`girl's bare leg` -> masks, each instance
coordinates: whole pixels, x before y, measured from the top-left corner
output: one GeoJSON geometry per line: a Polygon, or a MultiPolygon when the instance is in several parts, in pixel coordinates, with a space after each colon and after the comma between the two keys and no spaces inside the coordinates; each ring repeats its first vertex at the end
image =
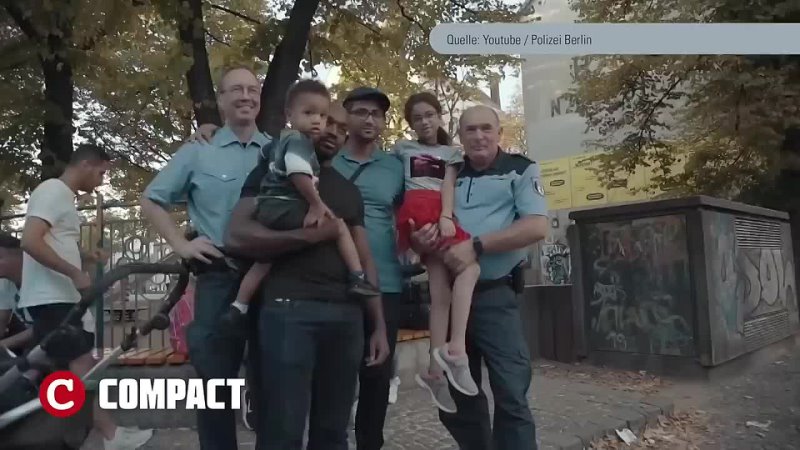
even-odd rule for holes
{"type": "Polygon", "coordinates": [[[465,346],[466,332],[471,306],[471,302],[474,289],[480,275],[480,266],[476,263],[469,266],[456,276],[453,286],[452,302],[450,313],[450,338],[447,345],[449,356],[456,357],[464,356],[466,352],[465,346]]]}
{"type": "Polygon", "coordinates": [[[443,346],[446,344],[452,292],[451,291],[450,273],[442,260],[430,254],[426,260],[426,264],[428,273],[431,302],[431,306],[429,319],[430,339],[430,351],[429,376],[441,376],[443,371],[434,359],[434,350],[443,346]]]}

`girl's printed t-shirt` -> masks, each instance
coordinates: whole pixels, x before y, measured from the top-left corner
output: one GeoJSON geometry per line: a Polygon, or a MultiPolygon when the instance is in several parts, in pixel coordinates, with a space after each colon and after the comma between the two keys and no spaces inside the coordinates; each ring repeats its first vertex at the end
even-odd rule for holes
{"type": "Polygon", "coordinates": [[[432,146],[422,144],[417,141],[405,140],[400,140],[393,146],[392,153],[402,161],[404,168],[405,190],[410,191],[419,189],[440,191],[445,174],[446,166],[457,165],[464,163],[461,151],[458,147],[442,145],[432,146]]]}

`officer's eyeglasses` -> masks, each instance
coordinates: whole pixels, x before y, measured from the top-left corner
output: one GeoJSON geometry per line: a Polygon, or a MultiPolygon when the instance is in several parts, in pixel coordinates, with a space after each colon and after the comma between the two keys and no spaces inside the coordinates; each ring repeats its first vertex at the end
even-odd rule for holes
{"type": "Polygon", "coordinates": [[[236,85],[229,87],[226,91],[234,94],[238,96],[242,95],[246,92],[252,96],[259,95],[262,89],[258,86],[250,86],[236,85]]]}

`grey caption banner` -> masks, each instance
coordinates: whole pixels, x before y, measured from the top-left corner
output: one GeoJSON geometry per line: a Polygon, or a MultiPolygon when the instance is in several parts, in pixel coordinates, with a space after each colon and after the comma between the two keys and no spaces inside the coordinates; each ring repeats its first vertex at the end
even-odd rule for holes
{"type": "Polygon", "coordinates": [[[703,24],[668,23],[646,24],[578,24],[506,24],[502,23],[484,24],[446,23],[437,25],[430,34],[430,42],[433,49],[440,54],[470,54],[483,55],[496,54],[519,55],[577,55],[600,54],[651,55],[661,54],[690,55],[694,54],[715,55],[800,55],[800,24],[794,23],[778,24],[733,24],[729,23],[703,24]]]}

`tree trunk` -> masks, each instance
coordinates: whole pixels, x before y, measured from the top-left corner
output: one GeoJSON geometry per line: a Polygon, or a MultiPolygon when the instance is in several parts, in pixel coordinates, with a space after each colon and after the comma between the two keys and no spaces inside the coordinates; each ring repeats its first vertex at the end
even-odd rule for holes
{"type": "Polygon", "coordinates": [[[286,121],[284,113],[286,91],[298,77],[299,67],[305,52],[312,21],[321,0],[296,0],[291,10],[287,25],[282,38],[276,48],[264,81],[261,96],[261,108],[257,121],[260,130],[274,136],[285,126],[286,121]]]}
{"type": "MultiPolygon", "coordinates": [[[[41,62],[45,83],[45,89],[44,93],[47,110],[44,121],[44,137],[41,155],[43,180],[59,176],[70,158],[73,150],[72,136],[73,132],[72,120],[73,116],[73,95],[74,91],[72,69],[70,61],[66,58],[66,46],[63,38],[51,35],[47,39],[50,50],[55,56],[51,59],[45,59],[41,62]]],[[[64,29],[65,33],[72,26],[64,29]]]]}
{"type": "Polygon", "coordinates": [[[180,9],[178,22],[179,36],[183,46],[183,54],[192,58],[193,62],[186,74],[189,93],[192,102],[195,119],[198,124],[212,123],[218,125],[222,124],[221,118],[217,104],[206,46],[205,35],[205,30],[202,7],[202,0],[185,0],[178,5],[180,9]]]}
{"type": "Polygon", "coordinates": [[[73,79],[71,63],[68,58],[69,43],[72,35],[72,22],[68,12],[61,8],[54,8],[52,15],[52,26],[45,35],[32,24],[27,13],[23,9],[22,2],[6,2],[4,6],[17,25],[31,41],[47,52],[45,57],[40,56],[40,63],[43,72],[45,105],[44,128],[40,157],[42,164],[42,180],[59,176],[73,151],[72,139],[73,101],[73,79]]]}

